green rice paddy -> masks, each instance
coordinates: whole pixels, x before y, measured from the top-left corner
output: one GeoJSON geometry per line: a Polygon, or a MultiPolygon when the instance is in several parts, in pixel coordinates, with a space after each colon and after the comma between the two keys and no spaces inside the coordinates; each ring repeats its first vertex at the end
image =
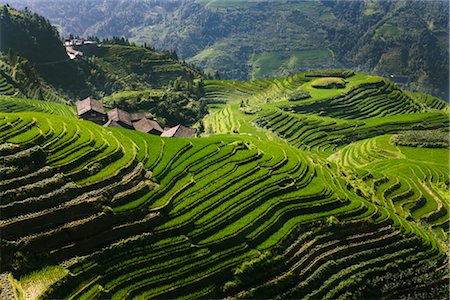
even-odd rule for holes
{"type": "MultiPolygon", "coordinates": [[[[18,298],[71,299],[226,298],[303,298],[307,299],[432,297],[437,298],[447,295],[449,183],[449,150],[398,146],[389,143],[392,135],[407,130],[448,130],[448,105],[437,98],[407,93],[382,78],[359,73],[346,78],[346,87],[341,89],[317,89],[311,83],[319,78],[302,73],[288,77],[247,82],[207,80],[205,100],[211,113],[202,120],[205,131],[199,139],[163,138],[124,129],[107,128],[76,119],[74,108],[53,103],[6,97],[0,99],[0,168],[3,175],[0,181],[2,248],[2,270],[8,273],[18,298]],[[288,102],[288,95],[299,89],[309,91],[311,98],[288,102]],[[262,109],[250,115],[240,111],[241,105],[258,106],[262,109]]],[[[335,77],[337,72],[329,72],[320,78],[335,77]]]]}

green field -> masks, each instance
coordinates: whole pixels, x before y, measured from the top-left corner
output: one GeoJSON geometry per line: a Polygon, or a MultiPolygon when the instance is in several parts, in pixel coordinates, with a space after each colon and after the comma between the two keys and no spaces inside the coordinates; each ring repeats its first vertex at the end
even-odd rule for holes
{"type": "Polygon", "coordinates": [[[211,80],[206,82],[206,102],[211,113],[201,121],[204,131],[199,139],[163,138],[124,129],[107,128],[75,119],[73,108],[52,103],[6,97],[0,99],[0,168],[3,175],[0,181],[2,246],[1,253],[2,271],[19,299],[43,299],[254,298],[320,299],[373,298],[445,298],[447,294],[449,195],[449,150],[398,146],[389,143],[392,135],[408,130],[448,130],[448,105],[440,99],[405,92],[390,82],[378,77],[360,73],[348,77],[345,71],[328,70],[320,73],[300,73],[289,77],[246,82],[211,80]],[[317,79],[345,76],[346,88],[326,89],[312,87],[317,79]],[[311,98],[288,102],[288,96],[298,90],[308,91],[311,98]],[[259,107],[251,113],[244,113],[243,107],[259,107]]]}
{"type": "Polygon", "coordinates": [[[75,106],[69,106],[67,105],[40,100],[35,100],[20,98],[0,96],[0,112],[23,112],[30,111],[43,112],[55,115],[70,117],[76,117],[76,110],[75,106]]]}

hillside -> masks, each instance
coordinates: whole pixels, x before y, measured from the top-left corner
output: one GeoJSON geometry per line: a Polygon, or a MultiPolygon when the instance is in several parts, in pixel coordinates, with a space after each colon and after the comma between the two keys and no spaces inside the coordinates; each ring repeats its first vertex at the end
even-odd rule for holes
{"type": "Polygon", "coordinates": [[[50,23],[47,19],[27,9],[20,12],[2,5],[0,15],[0,33],[1,38],[0,47],[0,51],[6,53],[10,49],[16,54],[27,59],[34,64],[51,62],[65,60],[67,56],[59,38],[59,32],[50,23]]]}
{"type": "Polygon", "coordinates": [[[136,42],[146,43],[160,49],[175,50],[181,58],[193,63],[210,73],[218,71],[223,79],[246,80],[285,76],[301,71],[320,68],[343,67],[387,76],[392,73],[410,76],[408,88],[427,92],[448,100],[448,36],[448,1],[300,1],[225,1],[221,0],[173,1],[152,0],[148,1],[87,1],[81,4],[63,1],[9,0],[8,3],[22,7],[26,6],[45,16],[66,35],[71,33],[83,36],[94,35],[102,37],[125,36],[136,42]],[[73,17],[73,10],[80,13],[73,17]]]}
{"type": "Polygon", "coordinates": [[[2,40],[0,51],[0,95],[13,96],[69,104],[89,96],[100,98],[107,97],[106,103],[110,103],[114,106],[132,111],[150,109],[165,125],[175,125],[181,122],[187,125],[197,122],[205,113],[205,108],[199,99],[203,94],[203,80],[206,76],[194,67],[183,61],[179,61],[175,55],[169,51],[159,52],[149,47],[139,46],[130,43],[125,39],[114,38],[99,40],[97,45],[83,50],[84,55],[74,60],[69,59],[56,30],[46,19],[26,9],[19,11],[7,6],[0,6],[0,24],[2,40]],[[148,99],[136,99],[135,95],[144,95],[148,93],[159,95],[148,99]],[[151,109],[144,102],[152,101],[151,109]],[[120,98],[117,102],[108,100],[120,98]]]}
{"type": "Polygon", "coordinates": [[[19,56],[1,55],[0,51],[0,95],[26,97],[34,99],[45,99],[48,101],[63,103],[70,103],[63,94],[54,87],[45,81],[28,60],[24,59],[19,56]]]}
{"type": "Polygon", "coordinates": [[[398,298],[407,297],[432,299],[448,297],[448,239],[449,199],[448,148],[423,148],[393,145],[389,139],[406,130],[448,132],[448,105],[442,100],[425,95],[408,93],[380,77],[344,70],[321,70],[280,78],[246,82],[211,80],[205,82],[205,98],[211,113],[198,125],[204,129],[203,137],[194,139],[169,139],[122,129],[107,128],[73,118],[73,108],[52,103],[0,97],[0,151],[2,214],[1,274],[2,296],[17,292],[19,298],[121,299],[126,298],[332,298],[398,298]],[[322,86],[338,80],[342,79],[346,86],[322,86]]]}
{"type": "Polygon", "coordinates": [[[49,83],[71,95],[84,95],[89,92],[100,97],[125,90],[133,91],[155,88],[167,88],[178,78],[183,82],[190,80],[202,78],[202,74],[188,65],[175,59],[167,53],[162,53],[149,49],[132,45],[102,44],[102,45],[86,53],[85,57],[74,61],[42,66],[38,67],[42,75],[49,83]],[[68,76],[62,76],[68,72],[68,76]]]}

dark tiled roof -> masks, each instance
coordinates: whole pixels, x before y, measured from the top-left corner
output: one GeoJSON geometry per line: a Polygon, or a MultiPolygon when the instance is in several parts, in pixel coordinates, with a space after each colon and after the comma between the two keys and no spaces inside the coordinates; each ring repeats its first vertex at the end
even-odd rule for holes
{"type": "Polygon", "coordinates": [[[163,132],[163,130],[161,126],[155,121],[144,118],[137,122],[133,123],[134,128],[138,131],[144,132],[147,133],[154,129],[155,130],[161,133],[163,132]]]}
{"type": "Polygon", "coordinates": [[[152,113],[143,112],[139,112],[137,113],[131,113],[131,120],[132,122],[136,122],[142,119],[147,119],[151,120],[154,119],[154,115],[150,114],[152,113]]]}
{"type": "Polygon", "coordinates": [[[181,124],[171,128],[165,128],[163,134],[162,132],[161,137],[184,137],[188,138],[191,137],[195,137],[197,130],[193,128],[189,128],[184,126],[181,124]]]}
{"type": "Polygon", "coordinates": [[[114,108],[108,112],[108,117],[109,121],[121,122],[132,127],[134,127],[133,126],[130,115],[129,113],[117,108],[114,108]]]}
{"type": "Polygon", "coordinates": [[[77,113],[78,115],[82,115],[87,112],[92,110],[101,114],[106,114],[102,105],[99,101],[92,98],[93,97],[89,97],[83,100],[78,100],[76,103],[77,109],[77,113]]]}

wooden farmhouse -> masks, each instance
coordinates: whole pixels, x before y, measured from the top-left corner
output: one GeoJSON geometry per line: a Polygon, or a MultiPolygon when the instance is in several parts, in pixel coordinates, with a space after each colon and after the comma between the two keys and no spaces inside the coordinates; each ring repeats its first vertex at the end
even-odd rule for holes
{"type": "Polygon", "coordinates": [[[159,123],[154,120],[150,120],[146,118],[145,118],[133,123],[135,130],[146,133],[148,133],[156,135],[160,135],[163,133],[163,129],[160,125],[159,123]]]}
{"type": "Polygon", "coordinates": [[[129,129],[134,129],[130,114],[127,112],[117,108],[114,108],[108,112],[108,122],[104,126],[117,127],[129,129]]]}
{"type": "Polygon", "coordinates": [[[102,125],[106,123],[108,119],[102,104],[97,100],[96,100],[91,97],[87,98],[76,102],[77,112],[78,118],[91,121],[100,125],[102,125]]]}
{"type": "Polygon", "coordinates": [[[190,138],[195,137],[197,130],[193,128],[189,128],[180,124],[176,126],[169,128],[165,128],[162,134],[161,133],[161,137],[179,137],[190,138]]]}

